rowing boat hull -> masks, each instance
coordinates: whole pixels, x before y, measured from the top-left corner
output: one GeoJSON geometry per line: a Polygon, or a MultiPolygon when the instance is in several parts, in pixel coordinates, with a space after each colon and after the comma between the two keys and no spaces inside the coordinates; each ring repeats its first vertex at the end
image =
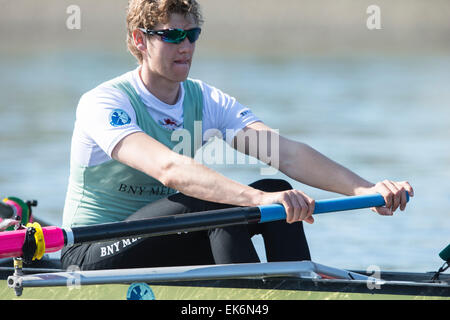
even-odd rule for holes
{"type": "MultiPolygon", "coordinates": [[[[450,300],[450,297],[415,295],[382,294],[372,293],[336,292],[275,289],[226,288],[214,287],[178,286],[150,285],[156,300],[399,300],[436,300],[443,299],[450,300]]],[[[7,287],[6,281],[0,281],[0,299],[8,300],[17,299],[65,300],[126,300],[129,285],[91,285],[78,288],[56,287],[26,288],[21,297],[16,297],[13,290],[7,287]]]]}
{"type": "Polygon", "coordinates": [[[20,277],[12,276],[13,268],[9,266],[0,267],[0,299],[15,299],[14,288],[23,288],[21,299],[90,299],[110,300],[126,298],[130,284],[146,282],[151,286],[155,299],[160,300],[207,299],[230,300],[260,300],[281,299],[286,300],[315,299],[426,299],[442,297],[450,300],[450,274],[440,274],[440,281],[431,281],[432,273],[380,272],[380,280],[372,277],[363,271],[351,271],[329,267],[311,261],[289,262],[254,263],[226,265],[211,265],[147,268],[80,271],[65,271],[54,268],[57,264],[50,260],[43,264],[37,264],[32,268],[22,269],[27,274],[20,277]],[[6,277],[10,281],[7,286],[6,277]]]}
{"type": "MultiPolygon", "coordinates": [[[[288,276],[278,277],[270,277],[262,279],[252,278],[227,279],[165,281],[149,282],[155,300],[305,300],[349,300],[438,299],[450,299],[450,287],[448,283],[450,275],[446,274],[441,275],[443,283],[429,283],[430,274],[418,273],[382,272],[383,278],[391,280],[379,286],[372,287],[365,281],[338,279],[311,279],[288,276]]],[[[26,287],[20,299],[41,299],[52,300],[56,299],[71,300],[87,299],[92,300],[105,300],[126,299],[130,284],[97,284],[76,286],[76,282],[69,282],[69,287],[65,285],[61,286],[26,287]]],[[[8,287],[6,281],[1,280],[0,285],[0,299],[16,299],[14,290],[8,287]]],[[[54,273],[56,279],[59,273],[54,273]]]]}

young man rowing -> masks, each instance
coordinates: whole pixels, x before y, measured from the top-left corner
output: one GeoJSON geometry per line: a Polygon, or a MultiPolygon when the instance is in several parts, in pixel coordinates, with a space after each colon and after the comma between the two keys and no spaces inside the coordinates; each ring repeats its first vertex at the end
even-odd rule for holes
{"type": "MultiPolygon", "coordinates": [[[[130,0],[127,14],[128,48],[139,62],[139,67],[88,92],[80,99],[72,143],[70,179],[66,201],[63,225],[68,226],[94,224],[124,220],[131,220],[224,208],[230,206],[253,206],[280,203],[286,208],[287,220],[252,226],[243,225],[177,235],[135,239],[126,239],[101,243],[77,245],[63,250],[62,261],[65,267],[75,264],[84,269],[117,268],[255,262],[259,260],[250,238],[255,234],[263,234],[268,261],[310,260],[310,254],[303,230],[302,221],[313,223],[314,200],[300,190],[294,190],[286,181],[270,179],[259,180],[249,186],[233,181],[186,156],[172,150],[180,142],[171,135],[184,128],[194,137],[194,123],[200,120],[203,132],[214,128],[223,133],[232,131],[237,133],[230,141],[237,150],[268,162],[266,155],[274,150],[257,150],[262,145],[271,146],[275,140],[278,144],[279,170],[299,182],[322,189],[347,195],[379,193],[386,199],[386,207],[372,209],[382,215],[391,215],[399,208],[403,211],[406,205],[406,191],[413,195],[412,187],[406,182],[385,181],[373,184],[324,156],[307,145],[280,136],[232,97],[201,81],[188,79],[196,42],[201,32],[201,16],[196,0],[130,0]],[[259,140],[243,144],[237,143],[240,135],[251,133],[259,140]]],[[[195,142],[188,154],[195,155],[195,142]]]]}

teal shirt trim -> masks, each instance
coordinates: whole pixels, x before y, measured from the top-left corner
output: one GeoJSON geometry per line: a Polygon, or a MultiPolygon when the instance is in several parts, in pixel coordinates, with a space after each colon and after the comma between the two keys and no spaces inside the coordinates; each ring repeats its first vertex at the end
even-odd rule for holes
{"type": "MultiPolygon", "coordinates": [[[[71,162],[69,184],[66,199],[63,218],[63,226],[68,227],[122,221],[147,204],[175,193],[178,191],[165,186],[157,180],[139,171],[112,159],[99,165],[87,167],[71,162]]],[[[135,112],[138,126],[146,133],[173,150],[186,136],[177,137],[177,130],[172,131],[162,127],[152,118],[143,102],[131,84],[125,80],[115,80],[112,85],[126,94],[135,112]]],[[[203,110],[203,95],[199,84],[193,80],[187,79],[183,84],[185,93],[183,104],[183,128],[188,131],[191,139],[190,144],[182,143],[190,146],[190,150],[179,150],[193,158],[196,150],[201,147],[201,125],[203,110]],[[196,137],[194,133],[200,129],[200,139],[195,140],[196,137]]]]}

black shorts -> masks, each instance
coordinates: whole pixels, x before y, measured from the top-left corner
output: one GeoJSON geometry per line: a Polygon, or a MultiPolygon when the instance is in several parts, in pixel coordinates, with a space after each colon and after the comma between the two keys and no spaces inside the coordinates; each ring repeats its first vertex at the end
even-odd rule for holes
{"type": "MultiPolygon", "coordinates": [[[[79,244],[63,249],[61,257],[62,267],[66,269],[74,264],[84,270],[126,268],[134,268],[214,264],[247,263],[260,261],[251,239],[256,234],[262,235],[268,261],[290,261],[311,260],[310,253],[301,221],[289,225],[285,220],[259,224],[240,225],[186,233],[163,236],[139,238],[127,238],[110,241],[87,244],[79,244]]],[[[137,220],[155,217],[227,208],[232,206],[200,200],[178,193],[149,204],[130,216],[127,220],[137,220]]],[[[249,186],[265,191],[272,192],[292,189],[291,185],[284,180],[272,179],[262,179],[249,186]]]]}

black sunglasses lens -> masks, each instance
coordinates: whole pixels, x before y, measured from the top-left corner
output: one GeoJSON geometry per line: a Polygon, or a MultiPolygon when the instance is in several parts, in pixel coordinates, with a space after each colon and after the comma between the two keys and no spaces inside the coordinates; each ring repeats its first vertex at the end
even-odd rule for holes
{"type": "Polygon", "coordinates": [[[186,37],[186,33],[184,30],[178,29],[173,29],[169,30],[165,30],[163,35],[161,36],[163,41],[164,41],[171,43],[178,43],[182,42],[185,38],[186,37]]]}
{"type": "Polygon", "coordinates": [[[161,38],[162,40],[169,43],[173,43],[178,44],[180,43],[187,37],[191,43],[193,43],[198,39],[201,32],[201,28],[194,28],[189,30],[175,29],[164,30],[160,32],[161,38]]]}
{"type": "Polygon", "coordinates": [[[201,30],[200,28],[195,28],[185,31],[187,32],[187,36],[190,42],[193,43],[197,40],[198,40],[199,36],[200,36],[201,30]]]}

